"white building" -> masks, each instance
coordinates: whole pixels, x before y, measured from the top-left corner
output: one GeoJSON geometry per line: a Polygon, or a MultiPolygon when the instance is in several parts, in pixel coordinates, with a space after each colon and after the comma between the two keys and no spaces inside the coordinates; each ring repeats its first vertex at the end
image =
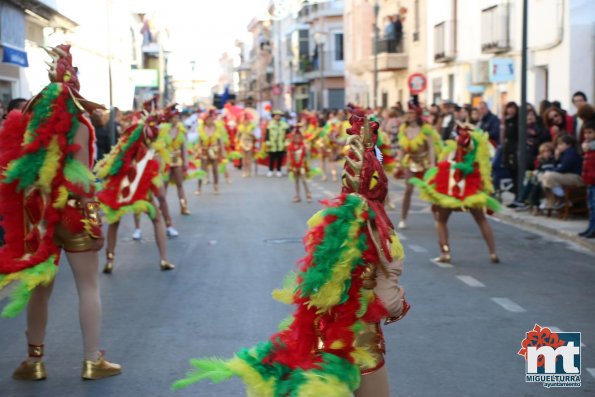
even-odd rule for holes
{"type": "MultiPolygon", "coordinates": [[[[492,111],[499,112],[507,101],[520,101],[520,74],[522,31],[522,0],[427,0],[427,18],[428,100],[435,102],[446,99],[461,103],[476,103],[482,98],[490,104],[492,111]]],[[[529,0],[528,50],[528,84],[527,101],[536,105],[543,99],[559,100],[565,109],[574,110],[571,106],[571,94],[578,90],[584,91],[592,100],[594,93],[594,72],[595,61],[594,36],[595,16],[592,0],[529,0]]]]}

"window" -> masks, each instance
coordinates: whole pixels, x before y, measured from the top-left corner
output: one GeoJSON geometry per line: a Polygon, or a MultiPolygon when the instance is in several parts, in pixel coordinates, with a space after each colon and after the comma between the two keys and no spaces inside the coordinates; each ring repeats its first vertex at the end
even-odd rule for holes
{"type": "Polygon", "coordinates": [[[335,61],[343,61],[344,59],[343,37],[343,33],[339,33],[334,35],[335,41],[335,48],[334,46],[335,51],[335,55],[334,57],[335,61]]]}
{"type": "Polygon", "coordinates": [[[382,98],[381,100],[382,104],[382,108],[384,109],[388,108],[388,94],[387,92],[383,92],[382,94],[382,98]]]}
{"type": "Polygon", "coordinates": [[[448,96],[449,100],[454,102],[454,92],[455,82],[455,78],[454,74],[449,74],[448,77],[448,96]]]}
{"type": "Polygon", "coordinates": [[[299,30],[299,55],[300,59],[304,56],[309,57],[309,31],[306,29],[302,29],[304,30],[299,30]]]}

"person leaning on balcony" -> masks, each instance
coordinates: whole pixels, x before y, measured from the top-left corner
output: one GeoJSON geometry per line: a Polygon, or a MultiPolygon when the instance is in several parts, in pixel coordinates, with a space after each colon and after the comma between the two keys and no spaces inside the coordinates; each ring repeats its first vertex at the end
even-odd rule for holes
{"type": "Polygon", "coordinates": [[[389,15],[385,17],[386,23],[384,31],[384,34],[387,45],[387,52],[391,53],[395,53],[397,35],[395,28],[395,21],[393,15],[389,15]]]}
{"type": "Polygon", "coordinates": [[[395,42],[395,52],[402,52],[402,45],[403,29],[403,25],[400,14],[397,14],[394,19],[395,42]]]}
{"type": "Polygon", "coordinates": [[[278,177],[282,176],[281,169],[286,148],[286,135],[289,130],[289,126],[286,122],[281,120],[283,112],[279,110],[275,110],[272,114],[273,118],[268,124],[266,132],[266,146],[269,157],[269,171],[266,176],[272,177],[274,169],[276,168],[278,177]]]}

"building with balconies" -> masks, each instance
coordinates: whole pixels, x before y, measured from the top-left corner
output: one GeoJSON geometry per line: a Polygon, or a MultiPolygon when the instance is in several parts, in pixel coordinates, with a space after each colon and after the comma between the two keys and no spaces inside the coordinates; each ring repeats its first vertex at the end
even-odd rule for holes
{"type": "MultiPolygon", "coordinates": [[[[298,33],[297,40],[302,50],[307,50],[310,54],[299,53],[297,72],[308,82],[307,93],[307,102],[305,97],[306,93],[304,85],[300,86],[300,91],[296,93],[299,107],[305,108],[324,109],[343,108],[345,104],[345,76],[344,25],[343,18],[344,0],[330,0],[323,2],[310,4],[306,3],[298,13],[297,21],[300,25],[307,26],[307,29],[299,29],[303,32],[298,33]],[[306,42],[306,33],[308,37],[306,42]]],[[[294,54],[294,63],[296,59],[294,54]]]]}
{"type": "MultiPolygon", "coordinates": [[[[520,79],[522,28],[522,0],[428,0],[427,15],[428,20],[427,31],[430,41],[428,47],[428,98],[433,102],[444,100],[476,104],[482,99],[489,104],[493,112],[500,113],[507,101],[520,101],[520,79]]],[[[592,11],[592,0],[528,0],[528,43],[527,98],[530,103],[537,104],[544,99],[559,100],[565,109],[574,110],[571,106],[571,94],[578,90],[584,91],[591,99],[595,93],[595,58],[594,37],[595,15],[592,11]]]]}
{"type": "Polygon", "coordinates": [[[346,59],[347,101],[371,108],[374,104],[374,77],[375,63],[378,74],[378,83],[376,104],[385,108],[393,106],[398,102],[403,103],[409,99],[408,78],[411,73],[426,73],[426,36],[423,28],[426,22],[425,4],[427,0],[406,0],[398,2],[383,0],[376,1],[358,0],[346,1],[345,13],[346,59]],[[378,40],[374,54],[374,22],[378,25],[378,40]],[[374,8],[377,4],[378,14],[376,22],[374,8]]]}

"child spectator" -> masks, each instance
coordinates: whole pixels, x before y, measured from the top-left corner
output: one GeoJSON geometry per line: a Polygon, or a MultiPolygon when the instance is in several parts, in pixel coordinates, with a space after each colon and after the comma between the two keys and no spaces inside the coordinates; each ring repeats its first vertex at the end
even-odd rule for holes
{"type": "Polygon", "coordinates": [[[554,146],[552,142],[545,142],[540,145],[537,157],[537,169],[532,171],[527,171],[521,195],[515,209],[518,211],[523,211],[532,207],[538,210],[539,202],[543,194],[543,190],[539,181],[546,172],[554,169],[555,165],[554,146]]]}
{"type": "Polygon", "coordinates": [[[559,198],[564,196],[564,187],[575,187],[584,185],[581,175],[582,167],[582,159],[576,148],[576,141],[573,136],[567,134],[559,137],[555,151],[557,162],[556,167],[551,171],[546,172],[543,176],[541,181],[546,197],[546,202],[543,210],[550,210],[559,208],[561,205],[559,198]]]}
{"type": "Polygon", "coordinates": [[[582,174],[583,181],[587,186],[587,201],[589,212],[589,220],[588,229],[578,235],[587,238],[595,238],[595,120],[590,120],[584,124],[583,129],[585,140],[582,146],[584,156],[582,174]]]}

